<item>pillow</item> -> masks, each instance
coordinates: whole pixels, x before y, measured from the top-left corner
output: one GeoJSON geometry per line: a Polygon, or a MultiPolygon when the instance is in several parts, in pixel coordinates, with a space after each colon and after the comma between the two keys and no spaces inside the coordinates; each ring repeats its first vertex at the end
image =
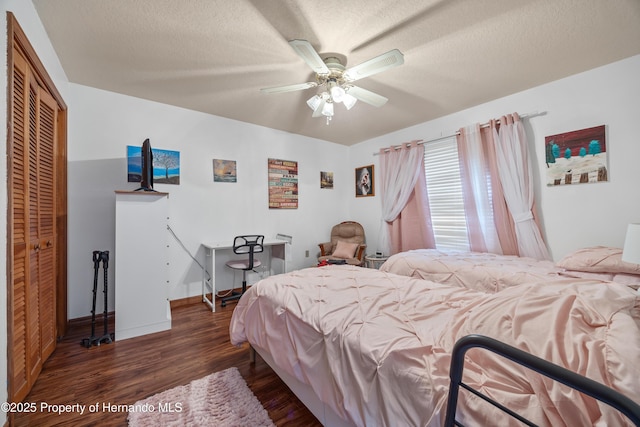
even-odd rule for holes
{"type": "Polygon", "coordinates": [[[338,240],[334,251],[331,255],[338,258],[349,259],[354,257],[356,250],[359,246],[359,243],[352,243],[338,240]]]}
{"type": "Polygon", "coordinates": [[[640,264],[629,263],[622,261],[622,249],[602,246],[583,248],[571,253],[558,262],[556,266],[567,270],[582,271],[594,273],[615,273],[640,274],[640,264]]]}
{"type": "Polygon", "coordinates": [[[586,279],[604,281],[613,281],[615,274],[613,273],[597,273],[582,271],[575,270],[571,270],[563,269],[565,270],[559,274],[564,277],[568,277],[586,279]]]}

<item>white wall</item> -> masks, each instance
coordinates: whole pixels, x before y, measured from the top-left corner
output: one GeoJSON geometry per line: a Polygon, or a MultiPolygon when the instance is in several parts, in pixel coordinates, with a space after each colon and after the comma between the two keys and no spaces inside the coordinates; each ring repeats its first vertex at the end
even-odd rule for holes
{"type": "MultiPolygon", "coordinates": [[[[525,120],[534,174],[538,210],[542,217],[543,231],[553,258],[557,260],[577,248],[596,245],[623,247],[627,223],[640,221],[640,201],[638,163],[640,156],[640,142],[637,123],[640,116],[640,55],[474,107],[469,109],[361,143],[350,148],[351,167],[373,164],[378,167],[378,156],[371,155],[380,148],[416,139],[430,139],[452,134],[461,127],[474,123],[483,123],[507,113],[516,112],[520,113],[541,112],[546,114],[525,120]],[[548,187],[545,183],[545,162],[544,137],[595,126],[606,125],[607,150],[609,161],[609,182],[548,187]]],[[[380,199],[376,198],[354,200],[352,204],[351,215],[369,229],[368,240],[371,245],[377,242],[380,219],[380,199]]]]}
{"type": "MultiPolygon", "coordinates": [[[[3,88],[0,92],[0,117],[6,117],[7,111],[7,27],[6,12],[12,12],[19,23],[64,99],[66,95],[67,79],[31,1],[17,0],[1,0],[0,5],[0,11],[2,15],[0,27],[0,46],[2,46],[2,59],[0,65],[0,79],[3,83],[3,88]]],[[[7,280],[7,240],[6,227],[0,227],[0,277],[5,279],[0,279],[0,316],[3,320],[0,324],[6,325],[7,313],[7,280]]],[[[4,325],[0,330],[0,384],[5,385],[0,388],[0,402],[6,402],[8,394],[7,363],[7,330],[4,325]]],[[[0,186],[0,223],[7,224],[7,184],[0,186]]],[[[7,153],[7,137],[6,126],[2,125],[0,129],[0,153],[7,153]]],[[[7,169],[6,156],[2,157],[6,160],[0,161],[0,176],[5,177],[6,183],[7,169]]],[[[0,424],[4,424],[6,420],[5,412],[0,412],[0,424]]]]}
{"type": "MultiPolygon", "coordinates": [[[[202,271],[191,255],[204,264],[204,253],[200,242],[225,240],[231,242],[236,234],[259,233],[273,238],[278,232],[293,236],[291,270],[314,265],[318,250],[317,243],[327,241],[332,225],[348,218],[348,205],[344,202],[352,186],[352,178],[348,171],[348,147],[118,94],[72,84],[70,98],[77,107],[69,112],[68,174],[69,208],[69,318],[89,316],[92,296],[93,273],[92,252],[96,250],[111,250],[109,307],[113,308],[113,268],[117,268],[114,251],[115,190],[134,190],[140,184],[127,182],[126,145],[139,145],[149,137],[153,148],[180,151],[180,185],[155,184],[155,190],[169,192],[170,225],[188,251],[167,232],[167,240],[170,246],[170,299],[177,299],[200,294],[202,271]],[[275,158],[297,161],[299,172],[299,208],[281,210],[268,208],[267,158],[275,158]],[[238,183],[213,183],[213,158],[237,161],[238,183]],[[320,189],[320,171],[334,171],[334,189],[320,189]]],[[[229,289],[235,277],[223,267],[217,269],[217,289],[229,289]]],[[[239,275],[234,285],[241,285],[239,275]]],[[[249,277],[250,283],[259,277],[249,277]]]]}

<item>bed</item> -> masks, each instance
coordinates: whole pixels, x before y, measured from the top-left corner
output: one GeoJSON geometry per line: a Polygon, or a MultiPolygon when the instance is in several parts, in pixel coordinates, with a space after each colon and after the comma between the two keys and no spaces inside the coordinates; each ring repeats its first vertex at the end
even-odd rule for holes
{"type": "MultiPolygon", "coordinates": [[[[562,277],[505,287],[497,292],[489,292],[376,270],[344,265],[305,269],[266,278],[253,285],[240,300],[234,311],[230,327],[231,342],[236,346],[249,342],[290,386],[300,387],[296,392],[312,411],[325,425],[390,426],[441,426],[444,422],[452,350],[456,342],[472,333],[487,336],[590,378],[628,397],[640,396],[640,383],[636,379],[640,360],[640,301],[635,290],[619,283],[588,279],[562,277]]],[[[472,348],[465,356],[465,382],[479,388],[496,400],[520,412],[538,425],[630,425],[620,413],[587,397],[489,353],[472,348]]],[[[503,416],[474,395],[461,395],[458,401],[458,419],[465,425],[522,425],[514,420],[498,418],[503,416]]]]}
{"type": "Polygon", "coordinates": [[[622,249],[603,246],[595,246],[577,250],[568,254],[558,262],[523,257],[474,252],[452,251],[445,251],[434,249],[423,249],[408,251],[393,255],[379,268],[383,271],[430,280],[457,286],[489,292],[497,292],[508,287],[528,283],[536,283],[565,278],[583,278],[617,282],[635,289],[640,286],[640,265],[627,263],[621,261],[622,249]]]}

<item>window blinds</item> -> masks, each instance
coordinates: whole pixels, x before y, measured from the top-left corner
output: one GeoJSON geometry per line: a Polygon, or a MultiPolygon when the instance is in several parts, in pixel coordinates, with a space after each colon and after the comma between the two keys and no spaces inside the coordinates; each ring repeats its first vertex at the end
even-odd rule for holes
{"type": "Polygon", "coordinates": [[[454,137],[424,144],[424,164],[432,223],[437,249],[470,250],[467,232],[467,225],[465,215],[456,139],[454,137]]]}

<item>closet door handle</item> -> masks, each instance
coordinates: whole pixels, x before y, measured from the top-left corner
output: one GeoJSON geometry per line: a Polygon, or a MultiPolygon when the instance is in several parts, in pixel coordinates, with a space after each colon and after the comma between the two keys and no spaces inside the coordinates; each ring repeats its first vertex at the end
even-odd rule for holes
{"type": "Polygon", "coordinates": [[[40,249],[40,245],[41,244],[38,243],[34,244],[33,248],[35,252],[38,252],[40,249]]]}
{"type": "Polygon", "coordinates": [[[49,239],[46,243],[46,247],[48,248],[52,246],[53,244],[54,243],[50,240],[49,239]]]}

